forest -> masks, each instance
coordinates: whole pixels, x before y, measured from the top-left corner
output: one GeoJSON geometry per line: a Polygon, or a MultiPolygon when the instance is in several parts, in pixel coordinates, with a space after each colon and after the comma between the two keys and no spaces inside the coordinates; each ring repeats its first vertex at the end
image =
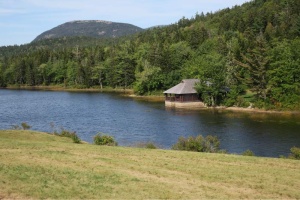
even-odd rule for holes
{"type": "Polygon", "coordinates": [[[0,87],[24,85],[32,86],[43,85],[58,85],[75,88],[105,87],[131,89],[138,95],[162,94],[163,91],[179,83],[182,79],[191,78],[197,78],[201,81],[196,87],[207,104],[213,106],[219,105],[244,107],[253,106],[259,108],[277,110],[300,110],[300,0],[253,0],[242,5],[224,9],[213,13],[197,13],[190,19],[183,17],[172,25],[151,28],[137,34],[116,39],[96,39],[79,37],[44,40],[20,46],[8,46],[0,47],[0,87]],[[224,87],[231,88],[225,95],[222,91],[224,87]],[[207,81],[212,83],[208,88],[207,81]]]}

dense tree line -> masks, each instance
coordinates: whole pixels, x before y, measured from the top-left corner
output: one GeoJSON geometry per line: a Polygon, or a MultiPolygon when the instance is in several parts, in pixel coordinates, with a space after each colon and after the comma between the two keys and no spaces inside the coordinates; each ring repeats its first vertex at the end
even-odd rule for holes
{"type": "Polygon", "coordinates": [[[197,14],[192,19],[182,18],[176,23],[168,26],[152,28],[136,35],[112,40],[93,40],[84,39],[76,40],[57,39],[50,41],[43,41],[26,45],[0,48],[0,86],[4,87],[8,85],[46,85],[59,84],[68,87],[82,87],[105,86],[127,88],[133,88],[136,93],[142,95],[164,90],[176,84],[183,78],[197,78],[201,80],[197,88],[201,93],[203,98],[209,105],[246,106],[253,104],[258,107],[273,109],[300,109],[300,0],[253,0],[243,5],[221,10],[215,13],[197,14]],[[223,88],[230,88],[230,92],[224,95],[223,88]],[[212,83],[207,88],[207,82],[212,83]]]}

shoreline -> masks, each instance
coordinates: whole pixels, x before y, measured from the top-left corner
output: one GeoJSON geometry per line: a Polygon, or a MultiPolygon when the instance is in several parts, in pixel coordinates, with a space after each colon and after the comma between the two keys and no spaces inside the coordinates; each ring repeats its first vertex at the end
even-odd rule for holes
{"type": "Polygon", "coordinates": [[[267,110],[255,108],[251,108],[235,107],[230,107],[219,106],[215,107],[204,107],[198,108],[200,107],[194,108],[187,108],[189,107],[181,108],[168,107],[166,108],[171,110],[173,109],[184,110],[188,110],[195,111],[200,110],[198,111],[204,110],[222,113],[223,112],[234,113],[261,114],[269,114],[288,115],[295,115],[300,116],[300,111],[285,111],[271,110],[267,110]]]}
{"type": "MultiPolygon", "coordinates": [[[[0,87],[0,89],[19,90],[30,90],[51,91],[55,91],[78,92],[96,92],[103,93],[101,92],[114,93],[118,93],[123,96],[125,97],[132,98],[138,100],[140,100],[152,102],[162,102],[162,104],[165,100],[165,98],[162,94],[161,96],[156,95],[150,96],[152,95],[142,96],[134,94],[133,89],[115,88],[102,88],[102,89],[97,87],[87,88],[70,88],[62,86],[9,86],[7,87],[0,87]]],[[[267,110],[255,108],[232,107],[216,106],[218,107],[189,108],[180,108],[178,109],[193,110],[215,110],[219,112],[227,111],[236,112],[251,113],[274,114],[296,115],[300,115],[300,111],[294,111],[282,110],[284,111],[276,110],[267,110]]]]}
{"type": "MultiPolygon", "coordinates": [[[[225,111],[240,112],[249,113],[253,113],[270,114],[282,114],[295,115],[299,115],[300,113],[300,111],[285,111],[271,110],[267,110],[255,108],[251,108],[235,107],[218,107],[214,108],[217,109],[221,111],[223,110],[225,111]]],[[[213,107],[212,109],[214,109],[213,107]]]]}
{"type": "Polygon", "coordinates": [[[165,101],[165,97],[163,96],[156,96],[158,95],[154,96],[156,95],[151,96],[151,95],[146,96],[142,96],[133,94],[128,94],[130,95],[124,95],[124,96],[135,99],[140,100],[148,101],[153,102],[159,102],[163,103],[165,101]]]}
{"type": "Polygon", "coordinates": [[[133,90],[132,89],[116,88],[101,88],[103,89],[97,87],[85,88],[76,88],[66,87],[58,85],[50,86],[26,86],[22,85],[24,86],[14,86],[0,87],[0,89],[20,90],[28,90],[55,91],[60,91],[79,92],[111,92],[126,93],[133,94],[133,90]]]}

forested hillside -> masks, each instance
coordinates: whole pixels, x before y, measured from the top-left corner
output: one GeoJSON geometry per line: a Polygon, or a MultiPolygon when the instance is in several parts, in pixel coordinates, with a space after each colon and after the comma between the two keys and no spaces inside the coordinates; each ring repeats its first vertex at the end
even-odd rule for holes
{"type": "Polygon", "coordinates": [[[196,88],[202,92],[202,97],[209,105],[246,106],[252,104],[256,107],[270,109],[300,110],[300,0],[254,0],[243,5],[221,10],[215,13],[198,13],[191,19],[184,18],[169,26],[153,28],[136,35],[115,40],[93,42],[88,46],[81,42],[66,43],[61,46],[59,40],[52,40],[57,45],[51,45],[52,42],[35,43],[27,45],[0,48],[0,85],[4,87],[8,85],[46,85],[59,84],[68,87],[83,87],[104,86],[128,88],[133,88],[136,93],[142,95],[164,90],[176,84],[183,78],[199,78],[203,84],[199,84],[196,88]],[[225,86],[230,88],[230,92],[225,95],[221,91],[225,86]],[[209,88],[205,85],[208,80],[213,83],[209,88]]]}

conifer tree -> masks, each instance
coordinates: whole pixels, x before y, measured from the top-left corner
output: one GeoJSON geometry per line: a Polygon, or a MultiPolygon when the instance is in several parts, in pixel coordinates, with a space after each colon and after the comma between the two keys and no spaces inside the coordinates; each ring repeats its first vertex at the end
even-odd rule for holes
{"type": "Polygon", "coordinates": [[[267,55],[267,44],[265,39],[261,33],[256,39],[255,44],[255,48],[253,49],[249,49],[246,55],[242,53],[242,60],[240,61],[235,59],[235,63],[248,70],[248,77],[246,77],[246,82],[252,91],[256,93],[257,98],[260,98],[266,101],[268,89],[268,80],[267,73],[269,66],[269,59],[267,55]]]}

